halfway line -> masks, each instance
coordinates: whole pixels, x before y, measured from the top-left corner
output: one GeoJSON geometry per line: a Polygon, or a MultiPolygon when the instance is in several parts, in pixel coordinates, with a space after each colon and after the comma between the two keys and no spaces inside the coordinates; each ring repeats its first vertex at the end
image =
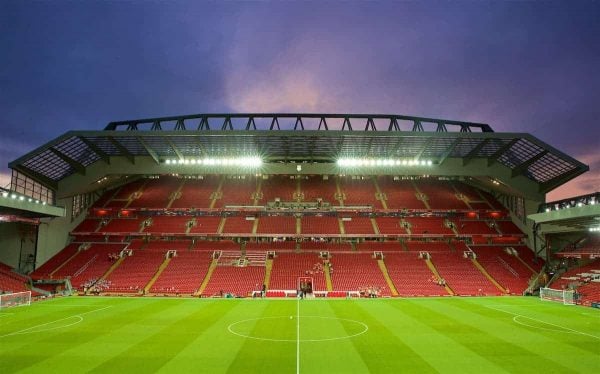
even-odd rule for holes
{"type": "Polygon", "coordinates": [[[297,358],[296,363],[296,373],[299,374],[300,370],[300,317],[300,298],[297,297],[297,347],[296,354],[297,358]]]}

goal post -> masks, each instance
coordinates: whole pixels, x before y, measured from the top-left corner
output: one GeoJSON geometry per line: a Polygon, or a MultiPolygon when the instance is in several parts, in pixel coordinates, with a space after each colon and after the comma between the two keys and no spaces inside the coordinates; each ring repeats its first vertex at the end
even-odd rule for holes
{"type": "Polygon", "coordinates": [[[562,302],[565,305],[575,305],[575,290],[563,290],[547,288],[543,287],[544,288],[540,288],[540,299],[542,300],[562,302]]]}
{"type": "Polygon", "coordinates": [[[0,294],[0,310],[6,308],[17,306],[31,305],[31,291],[25,291],[23,292],[12,293],[6,294],[0,294]]]}

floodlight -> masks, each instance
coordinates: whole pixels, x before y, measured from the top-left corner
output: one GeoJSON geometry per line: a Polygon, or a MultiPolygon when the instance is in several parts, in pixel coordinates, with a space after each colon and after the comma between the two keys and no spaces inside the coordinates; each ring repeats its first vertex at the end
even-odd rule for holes
{"type": "Polygon", "coordinates": [[[165,162],[166,164],[170,164],[171,162],[170,158],[169,160],[168,158],[165,162]]]}
{"type": "Polygon", "coordinates": [[[427,165],[430,166],[432,165],[432,161],[431,160],[427,160],[427,165]]]}
{"type": "Polygon", "coordinates": [[[25,197],[24,196],[20,196],[19,199],[21,201],[25,200],[25,197]]]}

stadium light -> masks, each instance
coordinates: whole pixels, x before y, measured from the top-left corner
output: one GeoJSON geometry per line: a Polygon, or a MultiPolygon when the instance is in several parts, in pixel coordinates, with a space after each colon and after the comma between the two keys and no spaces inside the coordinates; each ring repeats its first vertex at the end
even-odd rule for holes
{"type": "Polygon", "coordinates": [[[406,166],[433,166],[433,160],[398,159],[375,159],[371,158],[367,159],[359,158],[340,158],[336,160],[336,164],[340,167],[360,167],[364,166],[371,167],[383,167],[406,166]]]}
{"type": "Polygon", "coordinates": [[[259,157],[236,157],[218,158],[206,157],[204,158],[199,158],[181,159],[177,160],[173,159],[167,159],[163,162],[167,165],[177,165],[194,166],[198,165],[211,166],[239,166],[243,167],[252,168],[260,167],[263,163],[262,159],[259,157]]]}

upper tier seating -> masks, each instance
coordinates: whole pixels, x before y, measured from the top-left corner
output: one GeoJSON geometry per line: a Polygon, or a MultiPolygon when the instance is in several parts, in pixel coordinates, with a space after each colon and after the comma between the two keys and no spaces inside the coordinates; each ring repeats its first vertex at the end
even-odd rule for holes
{"type": "Polygon", "coordinates": [[[481,195],[485,198],[485,199],[495,210],[504,211],[506,210],[502,204],[499,201],[486,191],[480,190],[481,195]]]}
{"type": "Polygon", "coordinates": [[[347,252],[352,250],[351,243],[333,243],[317,241],[303,241],[299,244],[302,251],[319,251],[342,252],[347,252]]]}
{"type": "Polygon", "coordinates": [[[68,245],[63,249],[57,253],[51,258],[35,270],[30,276],[34,279],[43,279],[50,278],[50,274],[72,257],[76,253],[81,243],[73,243],[68,245]]]}
{"type": "Polygon", "coordinates": [[[181,179],[170,177],[160,177],[162,178],[149,179],[145,185],[140,196],[132,201],[128,207],[129,208],[166,208],[169,202],[181,183],[181,179]]]}
{"type": "Polygon", "coordinates": [[[533,272],[514,256],[508,254],[503,247],[493,246],[472,246],[471,248],[477,255],[477,260],[495,280],[511,294],[520,295],[527,289],[529,280],[532,276],[533,272]]]}
{"type": "Polygon", "coordinates": [[[257,233],[262,234],[275,234],[288,235],[292,235],[296,234],[296,218],[292,216],[260,216],[257,229],[257,233]]]}
{"type": "Polygon", "coordinates": [[[345,206],[362,206],[369,205],[379,209],[383,208],[381,201],[376,199],[376,191],[374,183],[372,179],[368,177],[364,179],[353,179],[349,177],[340,178],[340,188],[342,191],[345,198],[344,203],[345,206]]]}
{"type": "Polygon", "coordinates": [[[187,224],[191,221],[193,217],[187,216],[153,216],[151,225],[146,227],[143,232],[154,233],[177,233],[182,234],[187,231],[187,224]]]}
{"type": "Polygon", "coordinates": [[[456,226],[457,231],[461,234],[466,235],[494,235],[499,233],[494,229],[489,226],[488,222],[484,221],[464,220],[459,220],[456,226]]]}
{"type": "Polygon", "coordinates": [[[298,277],[313,277],[313,290],[318,291],[326,291],[326,285],[324,271],[322,266],[323,262],[316,253],[305,253],[301,254],[289,253],[279,253],[273,263],[269,288],[271,290],[298,290],[298,277]],[[320,264],[320,267],[316,267],[315,264],[320,264]]]}
{"type": "Polygon", "coordinates": [[[333,206],[339,206],[339,201],[335,197],[337,192],[335,180],[332,176],[328,180],[324,180],[322,176],[311,176],[300,180],[301,186],[301,193],[304,201],[315,201],[319,198],[333,206]]]}
{"type": "Polygon", "coordinates": [[[253,205],[253,195],[256,191],[257,187],[257,180],[253,177],[248,177],[241,179],[225,178],[221,190],[221,198],[217,200],[215,207],[236,206],[248,206],[253,205]]]}
{"type": "Polygon", "coordinates": [[[219,241],[198,241],[193,245],[191,249],[197,250],[210,251],[221,251],[240,250],[240,244],[234,242],[229,240],[221,240],[219,241]]]}
{"type": "Polygon", "coordinates": [[[210,254],[204,251],[192,251],[178,250],[176,256],[172,258],[170,262],[150,289],[151,293],[191,295],[199,288],[207,272],[212,259],[210,254]]]}
{"type": "Polygon", "coordinates": [[[271,176],[267,179],[262,181],[261,191],[262,195],[262,199],[260,199],[258,205],[266,205],[270,202],[274,202],[277,197],[282,201],[296,201],[295,197],[297,190],[297,180],[286,176],[271,176]]]}
{"type": "MultiPolygon", "coordinates": [[[[466,197],[469,201],[469,203],[474,202],[483,202],[483,199],[476,189],[473,187],[464,183],[458,182],[450,182],[458,192],[466,197]]],[[[490,206],[486,204],[486,209],[490,209],[490,206]]]]}
{"type": "Polygon", "coordinates": [[[457,194],[450,183],[446,181],[428,180],[419,180],[415,182],[419,190],[427,196],[428,202],[431,209],[468,209],[468,207],[463,201],[458,199],[457,194]]]}
{"type": "Polygon", "coordinates": [[[371,220],[369,217],[363,217],[355,216],[348,219],[350,220],[343,220],[343,224],[345,231],[346,235],[368,235],[375,234],[371,220]]]}
{"type": "Polygon", "coordinates": [[[113,218],[104,226],[98,229],[98,232],[107,233],[135,233],[140,232],[142,227],[141,225],[145,218],[113,218]]]}
{"type": "Polygon", "coordinates": [[[321,234],[338,235],[340,234],[339,226],[339,222],[337,217],[322,216],[305,216],[301,218],[301,233],[309,235],[315,235],[317,236],[321,234]]]}
{"type": "Polygon", "coordinates": [[[441,296],[448,295],[443,286],[438,285],[434,276],[427,266],[425,260],[419,259],[416,253],[398,252],[391,253],[386,251],[384,260],[390,277],[399,295],[404,297],[417,296],[441,296]]]}
{"type": "MultiPolygon", "coordinates": [[[[192,244],[191,240],[187,240],[155,240],[147,242],[143,247],[136,248],[136,249],[157,250],[164,250],[165,252],[169,250],[188,250],[192,244]]],[[[131,248],[131,244],[130,246],[127,248],[131,248]]]]}
{"type": "Polygon", "coordinates": [[[225,224],[223,228],[223,233],[232,234],[248,234],[252,233],[252,231],[255,221],[254,219],[249,220],[246,216],[231,216],[226,218],[225,224]]]}
{"type": "Polygon", "coordinates": [[[253,291],[260,291],[264,282],[265,270],[265,266],[248,266],[244,267],[228,266],[217,266],[212,274],[211,278],[202,295],[209,297],[230,293],[234,295],[246,297],[253,291]]]}
{"type": "Polygon", "coordinates": [[[296,241],[274,241],[272,242],[248,242],[245,247],[247,251],[270,251],[287,250],[285,251],[295,250],[296,246],[296,241]]]}
{"type": "Polygon", "coordinates": [[[92,207],[96,208],[100,208],[104,207],[107,202],[109,201],[116,191],[114,189],[112,190],[106,191],[99,199],[95,201],[92,207]]]}
{"type": "Polygon", "coordinates": [[[434,241],[432,242],[408,241],[405,244],[408,250],[412,252],[422,252],[420,251],[429,252],[446,252],[451,251],[451,247],[445,242],[434,241]]]}
{"type": "Polygon", "coordinates": [[[189,233],[194,234],[215,234],[219,226],[221,220],[221,216],[202,216],[195,218],[195,225],[191,227],[189,233]]]}
{"type": "Polygon", "coordinates": [[[432,254],[431,259],[441,276],[455,293],[459,295],[502,295],[501,291],[492,284],[475,266],[470,259],[464,258],[462,252],[436,252],[432,254]]]}
{"type": "Polygon", "coordinates": [[[380,178],[379,181],[380,188],[387,198],[386,202],[389,209],[425,209],[426,207],[423,201],[417,198],[417,193],[411,181],[407,180],[398,180],[394,181],[391,177],[380,178]]]}
{"type": "Polygon", "coordinates": [[[128,183],[120,187],[119,191],[111,198],[113,199],[122,200],[126,200],[130,199],[131,195],[141,189],[147,181],[147,179],[138,179],[138,180],[128,183]]]}
{"type": "Polygon", "coordinates": [[[95,232],[98,227],[100,226],[101,220],[97,219],[89,218],[90,219],[86,219],[79,224],[73,231],[74,232],[95,232]]]}
{"type": "Polygon", "coordinates": [[[376,217],[376,221],[380,234],[389,235],[394,235],[407,234],[406,230],[401,224],[401,219],[397,217],[376,217]]]}
{"type": "Polygon", "coordinates": [[[334,291],[355,291],[367,288],[374,287],[380,290],[380,296],[390,296],[391,294],[386,281],[375,259],[371,258],[371,254],[367,253],[353,253],[349,254],[343,253],[335,253],[330,260],[332,270],[331,275],[334,291]]]}
{"type": "Polygon", "coordinates": [[[174,200],[171,206],[173,208],[209,208],[212,200],[212,195],[215,191],[218,185],[218,178],[210,176],[203,179],[186,180],[185,183],[181,189],[179,197],[174,200]]]}
{"type": "Polygon", "coordinates": [[[443,218],[435,217],[409,217],[404,219],[409,222],[411,226],[410,228],[412,235],[454,235],[454,232],[450,228],[446,227],[443,218]]]}
{"type": "Polygon", "coordinates": [[[389,252],[398,251],[404,251],[401,243],[397,241],[388,241],[384,242],[374,241],[366,241],[358,243],[356,247],[358,251],[368,251],[372,252],[377,251],[391,251],[389,252]]]}
{"type": "Polygon", "coordinates": [[[511,235],[518,234],[516,235],[521,235],[524,233],[511,221],[496,221],[496,224],[500,230],[501,233],[507,235],[511,235]]]}
{"type": "Polygon", "coordinates": [[[109,292],[137,293],[143,290],[146,285],[157,271],[160,265],[165,259],[165,251],[159,250],[134,250],[132,256],[127,256],[123,261],[107,278],[109,292]]]}

